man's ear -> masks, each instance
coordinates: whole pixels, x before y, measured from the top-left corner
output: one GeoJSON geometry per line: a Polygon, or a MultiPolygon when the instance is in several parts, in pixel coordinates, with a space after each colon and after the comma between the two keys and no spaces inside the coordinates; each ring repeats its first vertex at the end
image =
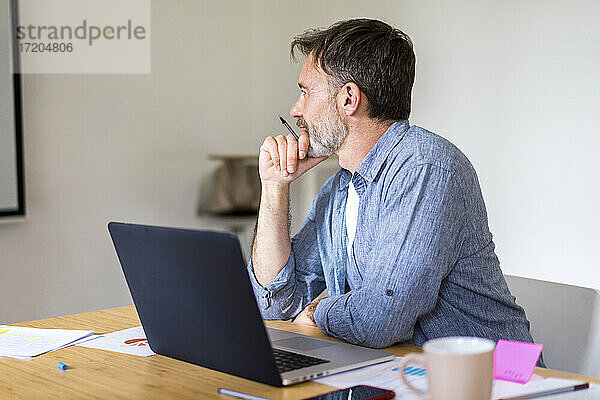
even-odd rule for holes
{"type": "Polygon", "coordinates": [[[345,114],[349,116],[355,114],[359,107],[362,95],[361,91],[356,84],[352,82],[348,82],[341,88],[338,94],[338,103],[345,114]]]}

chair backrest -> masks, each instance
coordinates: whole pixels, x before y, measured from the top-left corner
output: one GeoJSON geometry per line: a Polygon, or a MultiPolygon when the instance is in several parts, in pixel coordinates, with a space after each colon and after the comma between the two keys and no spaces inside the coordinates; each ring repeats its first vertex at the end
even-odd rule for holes
{"type": "Polygon", "coordinates": [[[600,292],[593,289],[509,275],[504,275],[512,293],[516,298],[517,303],[523,307],[531,324],[531,332],[536,342],[544,344],[543,350],[544,360],[548,368],[557,369],[596,377],[600,375],[600,292]]]}

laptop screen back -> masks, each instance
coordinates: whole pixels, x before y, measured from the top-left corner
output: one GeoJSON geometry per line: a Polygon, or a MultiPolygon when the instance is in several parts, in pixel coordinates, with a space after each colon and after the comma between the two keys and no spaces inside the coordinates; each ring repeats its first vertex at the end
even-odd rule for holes
{"type": "Polygon", "coordinates": [[[156,353],[235,375],[281,387],[281,379],[274,362],[271,347],[254,296],[237,238],[234,234],[147,226],[110,222],[109,230],[136,308],[152,350],[156,353]]]}

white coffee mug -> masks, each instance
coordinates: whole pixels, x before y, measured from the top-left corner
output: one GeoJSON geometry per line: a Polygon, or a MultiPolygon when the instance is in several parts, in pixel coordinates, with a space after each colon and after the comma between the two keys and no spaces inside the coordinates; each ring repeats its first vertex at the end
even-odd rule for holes
{"type": "Polygon", "coordinates": [[[433,400],[490,400],[491,396],[493,373],[493,352],[496,344],[488,339],[473,337],[446,337],[431,340],[426,342],[423,347],[424,353],[408,353],[401,362],[400,371],[401,378],[407,387],[419,395],[422,399],[433,400]],[[414,387],[406,377],[404,370],[409,363],[419,364],[425,367],[430,392],[426,393],[414,387]]]}

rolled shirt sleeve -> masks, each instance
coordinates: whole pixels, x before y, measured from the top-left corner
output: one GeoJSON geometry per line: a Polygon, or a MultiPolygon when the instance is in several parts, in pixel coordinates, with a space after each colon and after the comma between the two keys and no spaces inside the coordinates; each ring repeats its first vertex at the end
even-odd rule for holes
{"type": "Polygon", "coordinates": [[[420,164],[415,166],[403,177],[394,180],[387,192],[380,214],[370,218],[379,218],[373,247],[365,265],[361,265],[359,269],[366,271],[362,284],[359,288],[337,296],[331,296],[320,301],[314,315],[317,326],[324,332],[352,343],[378,348],[409,340],[413,335],[414,327],[420,317],[432,311],[436,304],[442,280],[450,271],[455,261],[455,250],[461,228],[465,222],[466,216],[464,198],[459,182],[452,172],[432,164],[420,164]]]}
{"type": "Polygon", "coordinates": [[[295,317],[315,298],[325,289],[325,280],[319,250],[317,243],[316,230],[314,219],[314,209],[316,201],[314,201],[309,213],[300,230],[291,240],[291,253],[285,265],[278,274],[272,283],[262,286],[255,277],[252,259],[248,262],[248,271],[258,305],[264,319],[287,319],[295,317]]]}
{"type": "Polygon", "coordinates": [[[285,265],[278,274],[273,282],[267,285],[263,286],[256,280],[251,258],[248,264],[248,270],[257,303],[264,319],[276,319],[276,315],[283,314],[282,307],[276,307],[281,303],[283,299],[290,298],[295,286],[291,283],[295,277],[294,269],[295,267],[293,250],[285,265]],[[273,297],[277,306],[270,308],[273,304],[273,297]],[[268,318],[272,314],[274,318],[268,318]]]}

